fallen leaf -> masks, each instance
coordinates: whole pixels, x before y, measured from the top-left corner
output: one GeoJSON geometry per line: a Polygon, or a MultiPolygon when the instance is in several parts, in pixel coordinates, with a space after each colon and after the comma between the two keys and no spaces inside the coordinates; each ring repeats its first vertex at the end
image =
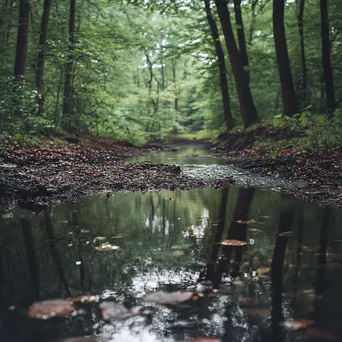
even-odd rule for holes
{"type": "Polygon", "coordinates": [[[271,312],[271,310],[270,308],[266,308],[260,307],[262,308],[254,308],[244,309],[244,310],[249,316],[256,317],[266,317],[270,316],[271,312]]]}
{"type": "Polygon", "coordinates": [[[119,246],[113,245],[112,245],[109,243],[103,243],[99,246],[95,247],[96,250],[101,251],[110,251],[119,249],[119,246]]]}
{"type": "Polygon", "coordinates": [[[296,320],[288,321],[280,323],[280,325],[284,327],[287,330],[291,331],[295,331],[303,329],[305,329],[310,326],[314,325],[314,321],[310,320],[303,319],[301,320],[296,320]]]}
{"type": "Polygon", "coordinates": [[[172,197],[169,197],[168,200],[171,201],[172,201],[172,197]]]}
{"type": "Polygon", "coordinates": [[[83,295],[81,296],[70,298],[71,301],[75,303],[76,302],[85,303],[98,302],[99,298],[98,296],[88,295],[83,295]]]}
{"type": "Polygon", "coordinates": [[[258,275],[261,275],[269,273],[269,271],[272,269],[268,267],[261,267],[263,268],[258,268],[256,271],[258,275]]]}
{"type": "Polygon", "coordinates": [[[185,302],[189,300],[193,297],[194,293],[194,292],[190,291],[186,291],[166,292],[161,291],[157,292],[151,293],[143,297],[143,300],[148,302],[152,302],[160,304],[176,305],[185,302]]]}
{"type": "Polygon", "coordinates": [[[111,322],[120,320],[124,320],[131,317],[139,315],[139,312],[137,312],[127,309],[124,305],[113,302],[102,302],[99,306],[103,320],[107,322],[111,322]]]}
{"type": "Polygon", "coordinates": [[[247,245],[247,242],[238,240],[225,240],[220,243],[221,244],[227,246],[243,246],[247,245]]]}
{"type": "Polygon", "coordinates": [[[76,310],[71,300],[55,299],[57,300],[48,300],[40,302],[36,302],[31,305],[28,310],[28,316],[32,318],[45,319],[56,317],[66,317],[76,310]]]}
{"type": "Polygon", "coordinates": [[[277,235],[280,237],[287,237],[291,235],[292,234],[291,231],[288,231],[280,233],[277,235]]]}

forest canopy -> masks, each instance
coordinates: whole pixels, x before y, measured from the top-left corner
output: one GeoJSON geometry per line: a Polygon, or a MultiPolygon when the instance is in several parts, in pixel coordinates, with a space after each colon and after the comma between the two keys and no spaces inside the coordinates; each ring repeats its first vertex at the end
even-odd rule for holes
{"type": "Polygon", "coordinates": [[[20,140],[32,136],[62,132],[87,133],[113,137],[139,144],[149,141],[159,140],[168,135],[200,131],[212,137],[234,127],[248,127],[259,122],[278,124],[291,117],[299,118],[304,125],[310,122],[342,127],[341,103],[342,17],[342,4],[340,0],[252,0],[178,0],[174,1],[122,0],[59,0],[0,0],[0,27],[0,98],[1,141],[13,137],[20,140]]]}

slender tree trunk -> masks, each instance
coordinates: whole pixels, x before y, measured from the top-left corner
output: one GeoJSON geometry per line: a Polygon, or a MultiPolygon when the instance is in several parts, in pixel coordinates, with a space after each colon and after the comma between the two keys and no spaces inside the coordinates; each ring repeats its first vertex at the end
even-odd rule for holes
{"type": "Polygon", "coordinates": [[[177,113],[179,109],[178,96],[178,91],[176,83],[177,82],[176,77],[176,61],[173,60],[172,64],[173,82],[175,88],[175,92],[174,107],[174,108],[177,113]]]}
{"type": "Polygon", "coordinates": [[[211,34],[214,42],[218,63],[220,75],[220,84],[223,104],[224,116],[225,122],[228,131],[233,127],[233,119],[230,105],[230,101],[228,84],[224,53],[220,40],[218,28],[215,19],[213,18],[210,6],[210,0],[204,0],[205,4],[205,8],[209,25],[211,30],[211,34]]]}
{"type": "Polygon", "coordinates": [[[252,14],[250,26],[249,31],[249,38],[248,45],[251,46],[252,44],[254,33],[255,24],[256,20],[256,6],[258,2],[258,0],[254,0],[252,3],[251,10],[252,14]]]}
{"type": "Polygon", "coordinates": [[[75,26],[76,4],[76,0],[70,0],[70,6],[69,29],[69,51],[68,60],[66,66],[65,73],[64,94],[63,113],[64,119],[66,123],[65,128],[70,131],[71,128],[70,123],[73,112],[73,88],[72,84],[74,63],[75,31],[75,26]]]}
{"type": "Polygon", "coordinates": [[[41,23],[40,35],[39,42],[39,47],[37,59],[37,65],[36,80],[35,84],[38,91],[38,99],[39,111],[42,115],[44,111],[44,99],[43,94],[44,90],[43,85],[44,72],[45,56],[46,43],[47,41],[48,23],[49,19],[52,0],[44,0],[44,5],[42,18],[41,23]]]}
{"type": "Polygon", "coordinates": [[[300,48],[301,62],[302,74],[301,87],[303,92],[302,97],[302,101],[304,106],[306,105],[307,91],[307,70],[305,52],[304,30],[303,20],[304,16],[305,0],[300,0],[299,4],[298,21],[299,32],[300,40],[300,48]]]}
{"type": "Polygon", "coordinates": [[[292,116],[298,112],[297,100],[292,76],[286,40],[284,21],[285,0],[273,0],[273,24],[275,47],[276,51],[279,74],[280,78],[283,102],[284,114],[288,116],[292,116]]]}
{"type": "Polygon", "coordinates": [[[247,51],[245,35],[244,30],[243,19],[241,9],[241,0],[233,0],[234,4],[234,9],[236,22],[238,41],[239,49],[244,71],[247,75],[248,82],[250,81],[249,64],[248,56],[247,51]]]}
{"type": "Polygon", "coordinates": [[[328,6],[328,0],[320,0],[321,24],[322,46],[322,61],[324,73],[325,90],[326,94],[326,100],[329,113],[330,112],[336,110],[336,103],[334,89],[332,68],[331,64],[330,49],[331,48],[330,41],[329,27],[328,6]]]}
{"type": "Polygon", "coordinates": [[[15,61],[14,74],[15,80],[20,81],[25,77],[26,61],[27,57],[28,41],[29,15],[29,11],[30,7],[29,0],[20,0],[19,5],[19,16],[17,37],[16,54],[15,61]]]}
{"type": "Polygon", "coordinates": [[[225,39],[226,44],[231,64],[235,79],[240,105],[241,114],[244,126],[246,128],[258,121],[258,116],[257,112],[250,89],[247,76],[243,68],[239,51],[235,39],[231,23],[229,11],[225,0],[215,0],[216,5],[225,39]]]}

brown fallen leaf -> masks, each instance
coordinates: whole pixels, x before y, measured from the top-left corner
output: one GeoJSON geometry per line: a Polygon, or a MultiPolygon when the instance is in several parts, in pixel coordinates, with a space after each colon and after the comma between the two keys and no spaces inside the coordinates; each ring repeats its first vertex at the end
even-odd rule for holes
{"type": "Polygon", "coordinates": [[[84,303],[98,302],[99,299],[98,296],[88,295],[83,295],[81,296],[70,298],[71,301],[75,303],[75,302],[84,303]]]}
{"type": "Polygon", "coordinates": [[[118,303],[112,302],[102,302],[99,306],[102,317],[104,321],[108,322],[112,322],[122,320],[124,320],[131,317],[139,315],[139,312],[136,312],[126,308],[124,305],[118,303]]]}
{"type": "Polygon", "coordinates": [[[160,304],[175,305],[185,302],[189,300],[193,297],[194,293],[194,292],[190,291],[186,291],[166,292],[161,291],[157,292],[151,293],[143,297],[143,300],[148,302],[152,302],[160,304]]]}
{"type": "Polygon", "coordinates": [[[280,323],[281,326],[290,331],[295,331],[305,329],[309,327],[310,326],[314,325],[314,321],[310,320],[303,319],[301,320],[296,320],[288,321],[280,323]]]}
{"type": "Polygon", "coordinates": [[[271,309],[269,308],[259,307],[261,308],[254,308],[244,309],[244,310],[249,316],[256,317],[266,317],[270,316],[271,312],[271,309]]]}
{"type": "Polygon", "coordinates": [[[36,302],[31,305],[28,310],[28,316],[32,318],[45,319],[56,317],[66,317],[75,311],[75,308],[72,301],[70,300],[58,299],[53,300],[48,300],[40,302],[36,302]]]}
{"type": "Polygon", "coordinates": [[[224,240],[219,243],[226,246],[243,246],[247,245],[247,242],[238,240],[224,240]]]}
{"type": "Polygon", "coordinates": [[[278,236],[281,237],[287,237],[291,236],[292,232],[291,234],[291,231],[287,231],[285,232],[279,233],[278,236]]]}

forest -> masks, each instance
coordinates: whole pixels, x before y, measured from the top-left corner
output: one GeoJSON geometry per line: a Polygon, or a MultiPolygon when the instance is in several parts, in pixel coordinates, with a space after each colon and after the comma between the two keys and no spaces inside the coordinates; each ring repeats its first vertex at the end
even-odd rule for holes
{"type": "Polygon", "coordinates": [[[342,1],[337,0],[0,0],[0,342],[309,342],[342,341],[341,309],[342,293],[342,1]]]}
{"type": "Polygon", "coordinates": [[[0,104],[1,140],[11,139],[22,140],[63,132],[111,137],[137,144],[160,140],[172,134],[192,134],[212,138],[227,130],[246,128],[259,123],[298,125],[315,133],[319,129],[325,130],[316,143],[320,145],[335,145],[341,143],[341,65],[342,20],[340,15],[342,5],[339,0],[321,1],[316,0],[286,1],[276,0],[214,1],[121,1],[39,1],[31,0],[21,1],[1,0],[0,31],[1,35],[0,74],[1,100],[0,104]]]}

